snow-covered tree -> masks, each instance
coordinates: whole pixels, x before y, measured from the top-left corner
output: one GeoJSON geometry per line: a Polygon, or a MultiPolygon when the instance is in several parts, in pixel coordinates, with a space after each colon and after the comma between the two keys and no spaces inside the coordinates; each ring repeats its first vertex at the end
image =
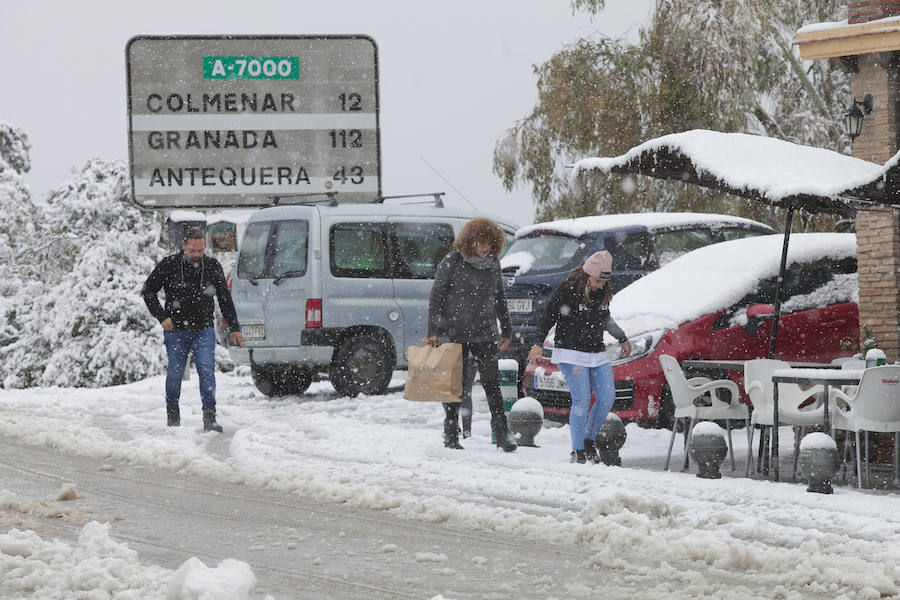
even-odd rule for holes
{"type": "Polygon", "coordinates": [[[127,383],[162,371],[164,352],[156,329],[157,323],[145,308],[139,294],[143,281],[165,252],[162,217],[159,213],[142,210],[131,202],[126,165],[123,161],[92,160],[67,184],[50,194],[38,220],[46,243],[33,256],[42,273],[40,290],[31,300],[28,310],[16,313],[23,330],[18,339],[0,350],[0,360],[5,387],[48,386],[52,385],[93,387],[127,383]]]}
{"type": "Polygon", "coordinates": [[[22,323],[19,317],[22,302],[29,297],[29,282],[22,278],[22,265],[31,260],[26,249],[33,246],[36,241],[34,224],[36,212],[29,189],[24,180],[24,174],[30,170],[29,143],[26,135],[20,128],[0,120],[0,213],[3,217],[0,221],[0,351],[21,337],[22,323]]]}
{"type": "Polygon", "coordinates": [[[16,261],[17,249],[33,242],[36,210],[31,198],[30,191],[24,180],[24,174],[30,170],[30,144],[23,130],[0,120],[0,214],[4,215],[0,223],[0,263],[9,266],[16,261]]]}
{"type": "MultiPolygon", "coordinates": [[[[644,178],[588,176],[579,187],[570,186],[568,164],[589,156],[616,156],[653,137],[698,128],[758,134],[840,151],[848,144],[840,129],[840,115],[849,101],[848,77],[834,60],[802,63],[790,43],[797,29],[811,22],[839,20],[847,15],[843,0],[750,0],[726,3],[720,0],[656,0],[650,24],[640,31],[638,44],[597,37],[578,39],[535,68],[538,79],[538,102],[532,111],[504,134],[495,147],[494,169],[508,189],[520,184],[529,184],[541,218],[622,212],[690,210],[734,213],[780,225],[781,217],[775,209],[693,186],[644,178]]],[[[573,8],[596,14],[604,8],[605,0],[572,0],[573,8]]]]}

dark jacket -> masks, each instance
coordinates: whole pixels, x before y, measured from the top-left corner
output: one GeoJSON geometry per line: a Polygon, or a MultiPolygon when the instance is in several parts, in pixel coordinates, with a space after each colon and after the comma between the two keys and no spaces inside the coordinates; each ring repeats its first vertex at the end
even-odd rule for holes
{"type": "Polygon", "coordinates": [[[603,290],[591,291],[591,303],[584,305],[583,290],[576,291],[572,285],[564,282],[556,289],[547,306],[546,312],[538,330],[538,343],[542,343],[552,326],[556,324],[554,343],[555,347],[586,352],[601,352],[605,350],[603,339],[604,330],[608,332],[621,342],[627,339],[623,331],[615,322],[610,314],[608,305],[602,304],[603,290]]]}
{"type": "Polygon", "coordinates": [[[511,323],[498,260],[494,259],[484,268],[479,268],[468,261],[457,251],[452,251],[443,258],[437,267],[429,301],[428,336],[446,337],[451,342],[477,342],[498,341],[497,322],[499,318],[501,330],[500,337],[511,338],[511,323]]]}
{"type": "Polygon", "coordinates": [[[222,314],[232,332],[241,331],[230,292],[227,287],[222,266],[215,258],[205,256],[197,267],[180,252],[166,257],[157,264],[143,285],[141,294],[152,315],[160,322],[171,317],[175,329],[195,331],[213,326],[214,310],[213,296],[217,296],[222,314]],[[161,306],[157,295],[161,288],[165,293],[165,307],[161,306]]]}

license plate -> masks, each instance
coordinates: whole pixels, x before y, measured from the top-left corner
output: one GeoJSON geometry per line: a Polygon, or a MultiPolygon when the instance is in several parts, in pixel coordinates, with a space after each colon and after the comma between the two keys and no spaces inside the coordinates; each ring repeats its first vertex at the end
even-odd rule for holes
{"type": "Polygon", "coordinates": [[[260,340],[265,339],[265,325],[242,325],[242,336],[244,340],[260,340]]]}
{"type": "Polygon", "coordinates": [[[535,384],[535,388],[556,391],[569,391],[569,389],[564,378],[560,376],[548,375],[534,375],[535,384]]]}
{"type": "Polygon", "coordinates": [[[511,313],[532,313],[532,298],[507,298],[508,310],[511,313]]]}

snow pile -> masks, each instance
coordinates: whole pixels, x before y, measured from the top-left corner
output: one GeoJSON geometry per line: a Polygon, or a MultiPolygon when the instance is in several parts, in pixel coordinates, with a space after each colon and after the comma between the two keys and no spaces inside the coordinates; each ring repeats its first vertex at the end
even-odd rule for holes
{"type": "Polygon", "coordinates": [[[527,273],[531,268],[535,259],[534,255],[528,252],[520,251],[522,252],[515,252],[504,255],[500,261],[502,270],[512,267],[517,267],[516,275],[521,275],[527,273]]]}
{"type": "MultiPolygon", "coordinates": [[[[761,225],[750,219],[728,215],[722,215],[702,213],[677,212],[665,213],[644,212],[636,213],[601,215],[564,219],[534,224],[520,228],[516,233],[516,240],[538,231],[547,230],[572,236],[579,237],[589,232],[604,231],[634,227],[646,227],[650,232],[659,227],[702,225],[724,227],[730,225],[761,225]]],[[[586,159],[585,165],[594,164],[588,161],[608,160],[612,159],[586,159]]]]}
{"type": "MultiPolygon", "coordinates": [[[[671,328],[727,307],[755,291],[759,280],[777,277],[784,238],[780,234],[728,241],[695,250],[638,280],[616,294],[611,303],[611,311],[618,324],[631,336],[654,330],[671,328]]],[[[791,235],[786,267],[822,256],[838,259],[853,257],[856,251],[855,235],[834,233],[806,233],[791,235]]],[[[856,278],[844,276],[836,279],[837,283],[809,297],[792,299],[793,303],[812,302],[825,297],[839,297],[856,302],[858,291],[854,290],[856,278]]]]}
{"type": "Polygon", "coordinates": [[[43,600],[66,600],[70,598],[112,598],[142,600],[247,600],[256,583],[254,574],[247,563],[227,558],[215,568],[209,568],[196,557],[190,557],[176,572],[161,567],[142,564],[134,551],[110,538],[110,525],[91,521],[83,527],[76,544],[70,545],[57,540],[45,541],[32,531],[11,530],[0,534],[0,598],[39,598],[43,600]]]}
{"type": "Polygon", "coordinates": [[[689,158],[699,174],[707,174],[735,189],[758,189],[762,196],[774,201],[797,195],[813,195],[833,197],[849,189],[872,182],[883,176],[887,167],[897,160],[896,156],[884,166],[826,149],[799,145],[774,138],[738,133],[724,133],[706,130],[690,130],[653,139],[633,148],[623,155],[611,158],[588,158],[577,162],[572,174],[573,179],[583,170],[598,170],[608,173],[612,168],[624,165],[644,153],[666,148],[680,153],[689,158]]]}
{"type": "Polygon", "coordinates": [[[537,414],[543,417],[543,407],[537,399],[527,396],[518,399],[511,407],[510,412],[521,412],[537,414]]]}
{"type": "Polygon", "coordinates": [[[697,437],[704,436],[725,437],[725,430],[718,424],[712,421],[703,421],[696,424],[691,433],[692,436],[697,437]]]}
{"type": "Polygon", "coordinates": [[[256,584],[255,576],[247,563],[231,559],[225,559],[215,568],[208,568],[199,558],[191,557],[173,574],[168,588],[167,600],[246,600],[256,584]]]}
{"type": "Polygon", "coordinates": [[[814,432],[806,435],[800,440],[800,451],[807,450],[820,449],[833,450],[837,450],[837,445],[834,439],[830,436],[822,432],[814,432]]]}
{"type": "Polygon", "coordinates": [[[31,531],[12,530],[5,534],[0,534],[0,598],[40,598],[44,600],[65,600],[71,598],[105,598],[164,599],[171,571],[160,567],[142,565],[134,551],[110,538],[109,533],[110,526],[91,521],[83,527],[76,544],[70,546],[57,540],[45,541],[31,531]]]}

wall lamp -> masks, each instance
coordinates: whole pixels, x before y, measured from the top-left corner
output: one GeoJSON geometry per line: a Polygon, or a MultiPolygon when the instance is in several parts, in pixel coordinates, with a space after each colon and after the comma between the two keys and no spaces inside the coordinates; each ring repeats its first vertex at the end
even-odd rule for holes
{"type": "Polygon", "coordinates": [[[855,97],[853,99],[853,104],[847,109],[843,115],[844,127],[852,142],[860,135],[864,116],[870,114],[873,108],[873,98],[871,94],[865,94],[863,101],[857,101],[855,97]],[[859,106],[864,107],[861,112],[859,106]]]}

